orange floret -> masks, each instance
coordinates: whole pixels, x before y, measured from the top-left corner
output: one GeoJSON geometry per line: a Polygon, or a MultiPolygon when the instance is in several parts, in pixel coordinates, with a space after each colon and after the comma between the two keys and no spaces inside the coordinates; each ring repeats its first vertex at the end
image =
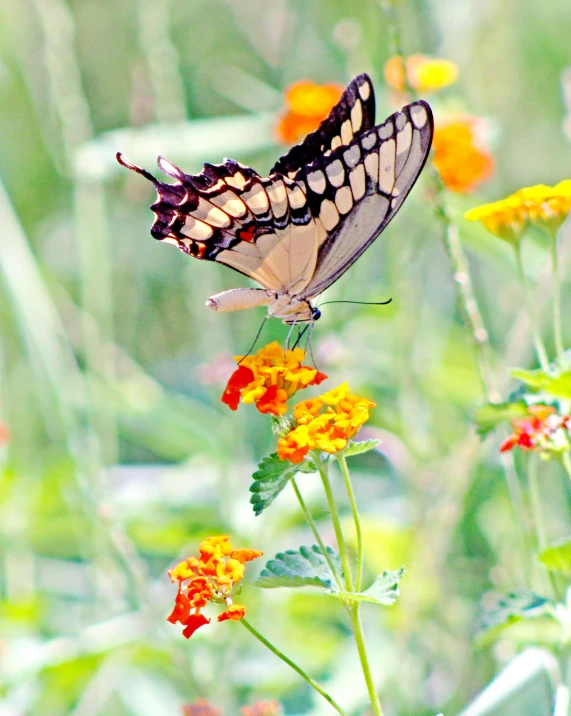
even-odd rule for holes
{"type": "Polygon", "coordinates": [[[344,87],[334,84],[319,85],[307,80],[302,80],[289,86],[285,94],[287,109],[279,118],[276,128],[276,136],[282,142],[288,144],[296,143],[303,139],[306,135],[318,128],[319,124],[326,118],[330,111],[340,98],[344,87]]]}

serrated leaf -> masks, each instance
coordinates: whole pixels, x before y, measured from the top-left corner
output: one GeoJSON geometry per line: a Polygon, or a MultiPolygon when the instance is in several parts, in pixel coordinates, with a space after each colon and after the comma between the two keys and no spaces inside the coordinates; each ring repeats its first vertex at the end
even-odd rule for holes
{"type": "Polygon", "coordinates": [[[527,414],[527,403],[523,400],[507,402],[496,404],[489,403],[476,409],[473,416],[474,421],[477,427],[478,434],[483,437],[498,425],[514,418],[521,417],[527,414]]]}
{"type": "Polygon", "coordinates": [[[546,548],[540,553],[539,558],[543,565],[551,571],[562,573],[567,575],[571,575],[571,536],[561,541],[546,548]]]}
{"type": "Polygon", "coordinates": [[[367,452],[375,448],[381,441],[377,439],[370,439],[370,440],[355,442],[350,440],[343,453],[347,457],[357,455],[367,452]]]}
{"type": "Polygon", "coordinates": [[[475,626],[475,636],[478,641],[491,631],[495,632],[524,619],[534,619],[544,616],[552,616],[553,602],[548,599],[528,590],[520,589],[496,598],[495,602],[481,615],[475,626]]]}
{"type": "Polygon", "coordinates": [[[558,397],[571,398],[571,370],[566,370],[555,373],[551,375],[540,369],[534,370],[512,369],[512,375],[533,388],[544,391],[558,397]]]}
{"type": "Polygon", "coordinates": [[[363,592],[358,593],[332,590],[328,593],[349,605],[361,602],[370,602],[385,606],[390,606],[394,604],[399,595],[399,581],[403,576],[405,571],[404,566],[398,570],[392,571],[387,570],[377,577],[369,588],[363,592]]]}
{"type": "MultiPolygon", "coordinates": [[[[288,550],[282,553],[278,553],[275,558],[269,561],[254,584],[259,587],[266,588],[316,586],[320,587],[331,588],[335,582],[335,578],[319,546],[314,545],[310,547],[301,546],[298,550],[288,550]]],[[[339,557],[330,547],[326,547],[328,555],[338,574],[342,573],[339,557]]]]}
{"type": "Polygon", "coordinates": [[[258,470],[253,475],[253,483],[250,488],[252,495],[250,501],[257,516],[272,503],[294,475],[299,472],[316,472],[316,466],[309,460],[298,464],[293,464],[286,460],[281,460],[276,453],[272,454],[262,459],[258,466],[258,470]]]}

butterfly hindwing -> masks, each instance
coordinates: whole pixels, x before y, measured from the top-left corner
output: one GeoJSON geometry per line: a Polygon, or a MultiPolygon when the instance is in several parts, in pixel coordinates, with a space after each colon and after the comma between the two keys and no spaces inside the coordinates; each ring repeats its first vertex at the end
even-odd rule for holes
{"type": "Polygon", "coordinates": [[[375,102],[374,91],[369,76],[363,73],[354,78],[343,93],[339,101],[316,130],[308,135],[301,143],[293,147],[279,159],[270,172],[277,173],[293,178],[302,167],[309,164],[319,157],[343,145],[347,145],[357,136],[373,127],[375,118],[375,102]]]}

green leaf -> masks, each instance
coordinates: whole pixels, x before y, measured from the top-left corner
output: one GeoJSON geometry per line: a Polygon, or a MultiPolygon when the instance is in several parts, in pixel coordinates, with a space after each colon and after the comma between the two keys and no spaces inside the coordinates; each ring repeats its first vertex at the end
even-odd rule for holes
{"type": "MultiPolygon", "coordinates": [[[[302,546],[297,550],[288,550],[282,553],[278,553],[275,558],[269,561],[254,584],[259,587],[268,588],[314,586],[331,588],[335,582],[335,578],[321,550],[316,544],[311,547],[302,546]]],[[[339,557],[331,548],[327,547],[327,553],[338,574],[342,573],[339,557]]]]}
{"type": "Polygon", "coordinates": [[[328,593],[349,605],[361,602],[369,602],[385,606],[390,606],[394,604],[399,595],[399,581],[403,576],[405,571],[404,566],[398,570],[392,571],[387,570],[377,577],[369,588],[363,592],[356,593],[332,590],[328,593]]]}
{"type": "Polygon", "coordinates": [[[350,441],[349,442],[343,453],[346,457],[357,455],[367,452],[375,448],[381,441],[377,439],[369,439],[371,440],[362,441],[358,442],[350,441]]]}
{"type": "Polygon", "coordinates": [[[316,472],[315,464],[308,460],[298,464],[293,464],[286,460],[281,460],[276,453],[272,454],[262,459],[258,466],[258,470],[253,475],[253,483],[249,489],[253,494],[250,500],[256,516],[260,514],[272,503],[294,475],[299,472],[316,472]]]}
{"type": "Polygon", "coordinates": [[[563,540],[546,548],[540,553],[539,558],[546,568],[551,571],[558,572],[571,576],[571,537],[568,537],[563,540]]]}
{"type": "Polygon", "coordinates": [[[476,409],[473,416],[477,429],[478,434],[483,437],[498,425],[514,418],[521,417],[527,414],[527,403],[523,400],[502,403],[496,404],[488,403],[476,409]]]}
{"type": "Polygon", "coordinates": [[[553,601],[525,589],[520,589],[496,598],[492,604],[480,617],[475,626],[476,639],[480,640],[490,632],[496,632],[523,619],[534,619],[545,616],[552,616],[553,601]]]}
{"type": "Polygon", "coordinates": [[[550,375],[540,369],[534,370],[512,369],[512,375],[533,388],[544,391],[558,397],[571,398],[571,370],[562,371],[550,375]]]}

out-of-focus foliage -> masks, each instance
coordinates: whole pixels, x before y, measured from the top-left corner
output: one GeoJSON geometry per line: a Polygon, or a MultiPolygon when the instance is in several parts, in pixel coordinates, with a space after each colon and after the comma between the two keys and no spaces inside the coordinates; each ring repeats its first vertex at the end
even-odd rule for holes
{"type": "MultiPolygon", "coordinates": [[[[250,505],[251,476],[261,456],[276,449],[267,421],[253,409],[236,416],[219,399],[233,366],[232,355],[249,349],[263,311],[209,315],[203,303],[211,294],[248,282],[234,271],[187,258],[149,237],[151,192],[148,183],[119,169],[113,157],[118,150],[148,168],[160,152],[189,172],[228,155],[266,172],[282,151],[273,132],[287,86],[300,79],[345,85],[356,72],[369,71],[377,88],[379,121],[396,108],[384,84],[383,66],[392,53],[386,17],[377,2],[222,0],[169,3],[164,0],[2,0],[0,18],[0,421],[9,428],[9,441],[1,440],[0,525],[0,712],[8,714],[143,716],[174,714],[204,695],[227,716],[260,699],[279,698],[286,714],[327,714],[296,675],[264,651],[238,623],[212,624],[187,642],[166,621],[174,594],[165,572],[209,534],[225,533],[270,555],[312,541],[289,485],[258,518],[250,505]]],[[[354,458],[357,501],[364,506],[366,578],[407,564],[396,605],[383,610],[364,607],[371,656],[387,715],[455,714],[513,656],[519,645],[507,630],[494,647],[473,644],[472,636],[484,592],[509,593],[525,584],[542,593],[547,576],[536,563],[526,574],[521,521],[515,518],[499,461],[497,436],[479,441],[472,415],[484,402],[469,336],[464,329],[427,182],[422,177],[399,216],[358,263],[328,291],[327,299],[394,300],[386,307],[326,306],[312,338],[318,368],[378,403],[360,439],[382,439],[378,449],[354,458]]],[[[495,175],[474,194],[450,198],[451,215],[459,222],[492,346],[497,390],[506,402],[514,385],[509,366],[536,368],[511,249],[461,217],[468,208],[538,183],[553,185],[569,176],[571,149],[562,80],[569,82],[569,0],[476,1],[394,0],[406,52],[444,57],[460,66],[460,78],[434,102],[437,113],[467,112],[486,118],[491,128],[495,175]]],[[[359,714],[367,700],[338,600],[310,591],[256,590],[247,579],[242,597],[252,623],[323,682],[335,698],[359,714]]],[[[549,544],[568,538],[569,500],[554,463],[544,463],[539,476],[549,544]]],[[[540,311],[548,314],[549,275],[546,245],[539,237],[524,248],[540,311]]],[[[314,476],[299,475],[298,484],[317,519],[326,515],[314,476]]],[[[561,237],[564,308],[569,303],[569,231],[561,237]]],[[[284,341],[286,328],[270,320],[262,339],[284,341]]],[[[530,624],[520,643],[539,638],[530,624]]]]}

